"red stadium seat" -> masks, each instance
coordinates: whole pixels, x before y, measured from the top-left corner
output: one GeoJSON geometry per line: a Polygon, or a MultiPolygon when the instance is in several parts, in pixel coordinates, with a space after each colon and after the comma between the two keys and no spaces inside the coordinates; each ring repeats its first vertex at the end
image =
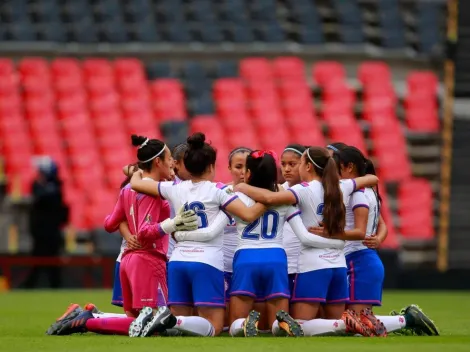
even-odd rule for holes
{"type": "Polygon", "coordinates": [[[329,125],[329,136],[330,140],[334,141],[338,140],[348,145],[352,145],[356,147],[367,157],[368,153],[362,133],[361,129],[357,123],[352,123],[354,124],[343,126],[329,125]]]}
{"type": "Polygon", "coordinates": [[[240,76],[244,79],[250,81],[258,81],[273,80],[273,74],[272,70],[271,63],[268,59],[260,57],[249,57],[251,58],[242,59],[239,64],[240,70],[240,76]]]}
{"type": "Polygon", "coordinates": [[[260,141],[255,131],[251,125],[245,125],[244,129],[238,131],[226,130],[227,136],[228,148],[231,150],[238,147],[242,146],[246,146],[255,149],[260,149],[261,147],[260,141]]]}
{"type": "Polygon", "coordinates": [[[52,74],[57,78],[60,76],[73,76],[77,74],[81,74],[81,65],[80,61],[74,58],[57,58],[52,61],[50,66],[52,74]]]}
{"type": "Polygon", "coordinates": [[[382,216],[387,227],[388,233],[387,237],[380,247],[383,249],[398,249],[400,244],[399,243],[394,223],[393,222],[393,217],[391,211],[389,207],[387,193],[385,188],[381,183],[379,186],[380,190],[380,194],[382,199],[380,212],[382,216]]]}
{"type": "Polygon", "coordinates": [[[197,132],[203,132],[206,136],[206,140],[211,143],[217,147],[221,145],[226,145],[226,142],[222,126],[218,120],[214,116],[210,115],[201,115],[193,117],[190,121],[190,134],[197,132]]]}
{"type": "Polygon", "coordinates": [[[50,71],[48,63],[45,59],[37,57],[29,57],[21,60],[18,65],[18,70],[22,76],[42,76],[49,75],[50,71]]]}
{"type": "Polygon", "coordinates": [[[328,83],[336,81],[344,81],[346,78],[346,73],[344,67],[341,63],[334,61],[319,61],[314,64],[312,71],[314,81],[319,85],[322,86],[328,83]]]}
{"type": "Polygon", "coordinates": [[[419,91],[426,91],[431,93],[435,95],[437,93],[439,81],[435,73],[431,71],[414,71],[409,74],[407,78],[408,93],[413,93],[419,91]]]}
{"type": "Polygon", "coordinates": [[[305,68],[304,61],[297,57],[293,56],[291,57],[288,56],[284,57],[279,57],[273,60],[272,66],[273,66],[274,77],[281,81],[286,79],[293,80],[297,80],[301,82],[305,81],[305,68]]]}
{"type": "Polygon", "coordinates": [[[110,62],[108,60],[99,58],[90,58],[85,60],[84,60],[82,65],[84,73],[86,77],[99,76],[99,77],[108,76],[113,76],[114,72],[110,62]]]}
{"type": "Polygon", "coordinates": [[[407,109],[406,114],[406,122],[409,129],[413,131],[420,132],[439,132],[440,128],[439,123],[439,119],[437,110],[433,108],[424,109],[420,108],[414,109],[407,109]]]}
{"type": "Polygon", "coordinates": [[[14,64],[12,60],[7,58],[0,58],[0,77],[3,77],[11,75],[15,73],[15,68],[14,64]]]}
{"type": "Polygon", "coordinates": [[[359,67],[358,72],[358,78],[360,82],[364,85],[375,84],[384,84],[390,82],[391,78],[391,73],[389,67],[385,62],[379,61],[367,61],[362,63],[359,67]]]}
{"type": "Polygon", "coordinates": [[[398,212],[400,216],[400,231],[403,236],[410,239],[430,239],[434,237],[433,218],[433,198],[432,189],[428,181],[423,179],[410,179],[401,183],[398,190],[398,194],[399,208],[398,212]]]}
{"type": "Polygon", "coordinates": [[[335,104],[339,102],[342,104],[347,105],[352,109],[354,106],[356,98],[355,93],[345,82],[341,81],[334,81],[330,83],[326,83],[323,87],[322,98],[325,105],[330,103],[335,104]]]}
{"type": "Polygon", "coordinates": [[[224,79],[219,79],[214,82],[213,91],[213,96],[216,101],[225,100],[229,99],[244,100],[246,96],[245,91],[245,85],[243,81],[237,78],[222,78],[224,79]]]}
{"type": "Polygon", "coordinates": [[[142,63],[139,59],[133,58],[119,58],[115,59],[113,64],[116,75],[121,77],[125,77],[129,75],[134,75],[136,74],[145,77],[145,71],[142,63]]]}

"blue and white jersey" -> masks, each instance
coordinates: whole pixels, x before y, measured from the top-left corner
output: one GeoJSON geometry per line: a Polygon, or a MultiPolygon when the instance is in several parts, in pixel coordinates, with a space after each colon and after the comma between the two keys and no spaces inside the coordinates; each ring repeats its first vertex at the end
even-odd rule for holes
{"type": "MultiPolygon", "coordinates": [[[[162,198],[168,200],[174,209],[178,209],[183,205],[195,212],[198,218],[200,228],[208,227],[224,209],[227,205],[238,198],[231,190],[226,188],[224,184],[216,184],[209,181],[203,181],[195,183],[189,180],[174,185],[173,182],[159,182],[159,193],[162,198]]],[[[175,261],[198,262],[208,264],[222,271],[224,270],[223,251],[223,231],[212,240],[206,242],[186,241],[176,243],[170,261],[175,261]]]]}
{"type": "MultiPolygon", "coordinates": [[[[354,209],[361,207],[369,209],[366,232],[366,237],[370,236],[376,233],[380,216],[380,211],[377,197],[373,189],[369,188],[363,189],[354,192],[351,196],[349,205],[346,210],[347,211],[346,224],[346,230],[353,229],[354,227],[354,209]]],[[[356,241],[346,241],[345,250],[345,255],[368,248],[362,244],[362,240],[358,240],[356,241]]]]}
{"type": "MultiPolygon", "coordinates": [[[[304,225],[308,228],[314,226],[318,226],[323,221],[324,191],[321,182],[314,180],[308,183],[303,182],[288,189],[293,193],[296,198],[298,207],[301,212],[301,218],[304,225]]],[[[321,269],[342,267],[346,267],[346,262],[342,249],[319,248],[308,246],[301,244],[301,248],[298,263],[298,273],[302,273],[321,269]]],[[[354,180],[341,180],[340,187],[343,194],[343,201],[347,207],[350,196],[355,190],[356,186],[354,180]]]]}
{"type": "MultiPolygon", "coordinates": [[[[233,260],[235,252],[237,248],[238,242],[237,229],[235,219],[231,216],[230,220],[224,230],[223,241],[224,265],[224,272],[233,272],[233,260]]],[[[228,189],[233,190],[232,186],[227,186],[228,189]]]]}
{"type": "Polygon", "coordinates": [[[121,244],[120,248],[120,252],[116,260],[117,262],[121,262],[121,259],[124,252],[127,247],[127,241],[124,239],[123,238],[121,244]]]}
{"type": "MultiPolygon", "coordinates": [[[[287,256],[288,264],[288,273],[293,274],[297,273],[298,263],[299,254],[300,254],[301,243],[299,239],[295,234],[288,222],[285,222],[283,230],[283,245],[287,256]]],[[[289,188],[288,182],[285,182],[282,186],[284,190],[288,190],[289,188]]]]}
{"type": "MultiPolygon", "coordinates": [[[[168,260],[170,259],[174,249],[176,243],[172,236],[170,236],[169,239],[169,243],[167,255],[168,260]]],[[[176,214],[176,212],[174,208],[170,202],[170,218],[174,218],[174,217],[176,214]]],[[[183,181],[176,176],[173,182],[174,185],[182,182],[183,181]]]]}
{"type": "MultiPolygon", "coordinates": [[[[266,248],[283,248],[283,231],[284,223],[294,217],[300,214],[300,212],[296,207],[289,205],[280,205],[282,206],[271,207],[258,219],[251,223],[245,222],[238,218],[236,218],[238,237],[238,242],[237,251],[241,249],[266,248]]],[[[242,202],[249,207],[254,205],[255,201],[244,194],[240,193],[236,193],[242,202]]]]}

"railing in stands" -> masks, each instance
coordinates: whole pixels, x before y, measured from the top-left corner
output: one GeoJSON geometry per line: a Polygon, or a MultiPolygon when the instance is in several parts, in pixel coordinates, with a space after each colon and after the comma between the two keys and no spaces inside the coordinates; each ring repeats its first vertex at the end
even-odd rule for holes
{"type": "Polygon", "coordinates": [[[445,92],[443,118],[441,161],[440,213],[440,219],[438,241],[438,251],[437,264],[438,270],[442,272],[448,270],[448,252],[449,230],[450,204],[451,171],[452,161],[453,122],[454,120],[453,111],[454,99],[455,77],[455,66],[454,59],[458,33],[458,0],[449,0],[448,5],[447,32],[447,44],[448,50],[444,68],[445,72],[445,92]]]}

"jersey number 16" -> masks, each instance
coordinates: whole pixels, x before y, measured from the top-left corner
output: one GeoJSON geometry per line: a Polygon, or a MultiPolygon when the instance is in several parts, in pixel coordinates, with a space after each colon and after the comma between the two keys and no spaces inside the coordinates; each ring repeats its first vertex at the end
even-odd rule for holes
{"type": "Polygon", "coordinates": [[[205,212],[205,207],[203,203],[201,202],[193,202],[189,204],[185,204],[185,211],[189,210],[193,210],[195,213],[199,218],[199,228],[204,228],[208,227],[208,221],[207,216],[205,212]]]}

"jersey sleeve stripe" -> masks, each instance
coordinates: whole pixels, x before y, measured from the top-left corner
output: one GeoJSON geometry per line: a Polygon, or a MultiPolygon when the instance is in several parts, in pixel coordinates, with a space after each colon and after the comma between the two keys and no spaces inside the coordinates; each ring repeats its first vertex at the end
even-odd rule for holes
{"type": "Polygon", "coordinates": [[[297,202],[293,205],[295,205],[299,203],[299,199],[298,196],[294,190],[290,189],[287,190],[291,192],[292,192],[295,197],[296,201],[297,202]]]}
{"type": "Polygon", "coordinates": [[[232,218],[230,214],[228,213],[223,209],[220,210],[228,217],[229,221],[228,227],[229,226],[231,221],[232,221],[232,218]]]}
{"type": "Polygon", "coordinates": [[[356,191],[357,186],[356,185],[356,181],[353,179],[351,179],[353,184],[353,192],[356,191]]]}
{"type": "Polygon", "coordinates": [[[221,207],[223,209],[224,209],[233,201],[239,198],[238,197],[236,194],[235,196],[234,196],[224,203],[221,207]]]}
{"type": "Polygon", "coordinates": [[[287,216],[286,221],[290,221],[292,218],[301,214],[301,211],[299,211],[301,210],[297,211],[292,214],[288,217],[287,216]]]}
{"type": "Polygon", "coordinates": [[[158,232],[161,236],[165,236],[166,234],[163,230],[161,226],[160,225],[159,223],[157,227],[158,232]]]}
{"type": "Polygon", "coordinates": [[[158,182],[158,192],[161,199],[166,200],[162,195],[161,190],[161,182],[158,182]]]}
{"type": "Polygon", "coordinates": [[[352,209],[353,210],[355,210],[357,208],[365,208],[369,209],[369,206],[365,204],[357,204],[353,206],[352,209]]]}

